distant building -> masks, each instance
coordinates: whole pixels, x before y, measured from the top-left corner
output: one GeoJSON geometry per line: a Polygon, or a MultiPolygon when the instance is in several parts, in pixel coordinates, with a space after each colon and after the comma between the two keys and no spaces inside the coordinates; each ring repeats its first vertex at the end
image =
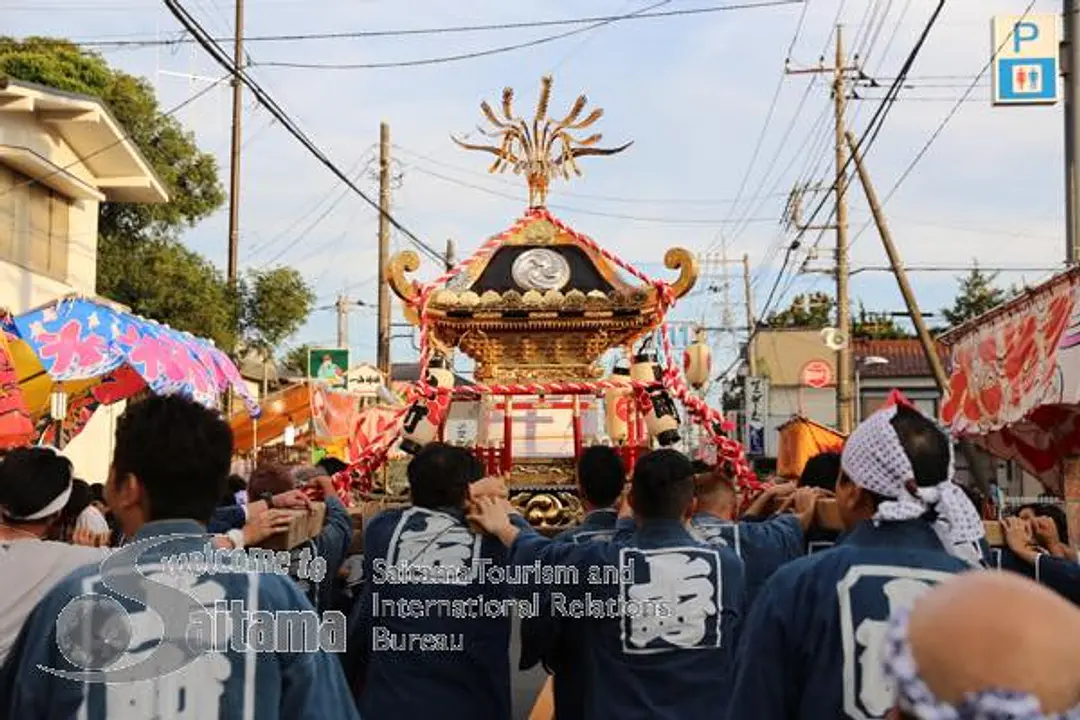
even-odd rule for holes
{"type": "MultiPolygon", "coordinates": [[[[99,206],[104,201],[124,203],[165,203],[169,199],[163,184],[106,107],[97,98],[65,92],[0,76],[0,307],[16,315],[71,293],[96,296],[99,206]]],[[[63,452],[72,459],[78,474],[92,483],[105,480],[112,452],[114,421],[124,404],[99,409],[94,418],[63,452]]]]}

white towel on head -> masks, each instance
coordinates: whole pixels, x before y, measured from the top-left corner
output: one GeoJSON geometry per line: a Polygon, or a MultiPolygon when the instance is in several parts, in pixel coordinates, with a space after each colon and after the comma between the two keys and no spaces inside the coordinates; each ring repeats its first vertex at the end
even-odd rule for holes
{"type": "Polygon", "coordinates": [[[955,469],[951,441],[949,445],[949,462],[945,477],[937,485],[917,486],[914,482],[914,470],[892,423],[898,408],[894,406],[874,413],[854,431],[845,444],[842,454],[841,465],[844,472],[857,485],[888,499],[880,504],[874,516],[875,521],[902,521],[920,518],[931,508],[938,514],[934,526],[947,552],[972,564],[979,564],[981,553],[973,552],[972,546],[985,536],[983,524],[976,510],[961,488],[953,480],[955,469]]]}
{"type": "Polygon", "coordinates": [[[97,535],[109,533],[111,532],[105,517],[95,505],[89,505],[81,512],[76,521],[75,525],[76,529],[85,529],[97,535]]]}

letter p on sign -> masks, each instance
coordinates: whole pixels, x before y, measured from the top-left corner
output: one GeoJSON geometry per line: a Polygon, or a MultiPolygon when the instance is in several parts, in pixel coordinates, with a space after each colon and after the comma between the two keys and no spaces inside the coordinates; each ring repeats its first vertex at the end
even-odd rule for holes
{"type": "Polygon", "coordinates": [[[1038,38],[1039,32],[1038,25],[1032,22],[1024,21],[1014,24],[1013,35],[1013,51],[1018,55],[1021,51],[1021,43],[1034,41],[1038,38]]]}

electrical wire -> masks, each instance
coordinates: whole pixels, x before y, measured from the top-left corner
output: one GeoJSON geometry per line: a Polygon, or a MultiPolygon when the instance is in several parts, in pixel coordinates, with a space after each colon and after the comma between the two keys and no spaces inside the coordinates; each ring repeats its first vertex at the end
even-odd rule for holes
{"type": "Polygon", "coordinates": [[[238,68],[221,46],[208,36],[203,28],[177,0],[165,0],[165,4],[173,15],[198,42],[214,61],[232,74],[250,90],[261,105],[267,109],[282,126],[291,135],[313,156],[405,236],[419,249],[437,262],[444,262],[443,256],[405,227],[389,212],[383,209],[378,202],[370,197],[337,166],[325,154],[296,124],[286,112],[250,76],[245,68],[238,68]]]}
{"type": "MultiPolygon", "coordinates": [[[[326,32],[245,36],[244,43],[276,42],[422,36],[544,28],[602,23],[614,23],[650,19],[697,16],[746,9],[754,9],[799,4],[807,4],[808,0],[760,0],[756,2],[732,3],[695,8],[627,14],[603,15],[574,18],[421,28],[326,32]]],[[[147,47],[170,45],[192,44],[197,42],[194,38],[181,36],[175,39],[165,40],[158,39],[96,40],[92,38],[71,41],[81,46],[103,48],[136,46],[147,47]]],[[[216,43],[231,42],[233,37],[211,38],[216,43]]]]}

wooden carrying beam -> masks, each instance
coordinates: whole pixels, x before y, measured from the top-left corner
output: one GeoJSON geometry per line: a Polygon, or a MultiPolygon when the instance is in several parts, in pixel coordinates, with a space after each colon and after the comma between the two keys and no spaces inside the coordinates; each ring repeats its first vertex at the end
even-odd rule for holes
{"type": "MultiPolygon", "coordinates": [[[[815,523],[818,527],[839,532],[843,529],[836,503],[834,499],[821,499],[817,503],[815,511],[815,523]]],[[[1004,531],[999,521],[984,521],[984,525],[987,542],[992,546],[1004,546],[1004,531]]]]}
{"type": "Polygon", "coordinates": [[[312,539],[320,534],[323,528],[326,512],[325,503],[312,503],[311,511],[300,509],[293,509],[285,510],[293,516],[288,530],[269,537],[261,543],[259,547],[274,550],[290,550],[312,539]]]}

